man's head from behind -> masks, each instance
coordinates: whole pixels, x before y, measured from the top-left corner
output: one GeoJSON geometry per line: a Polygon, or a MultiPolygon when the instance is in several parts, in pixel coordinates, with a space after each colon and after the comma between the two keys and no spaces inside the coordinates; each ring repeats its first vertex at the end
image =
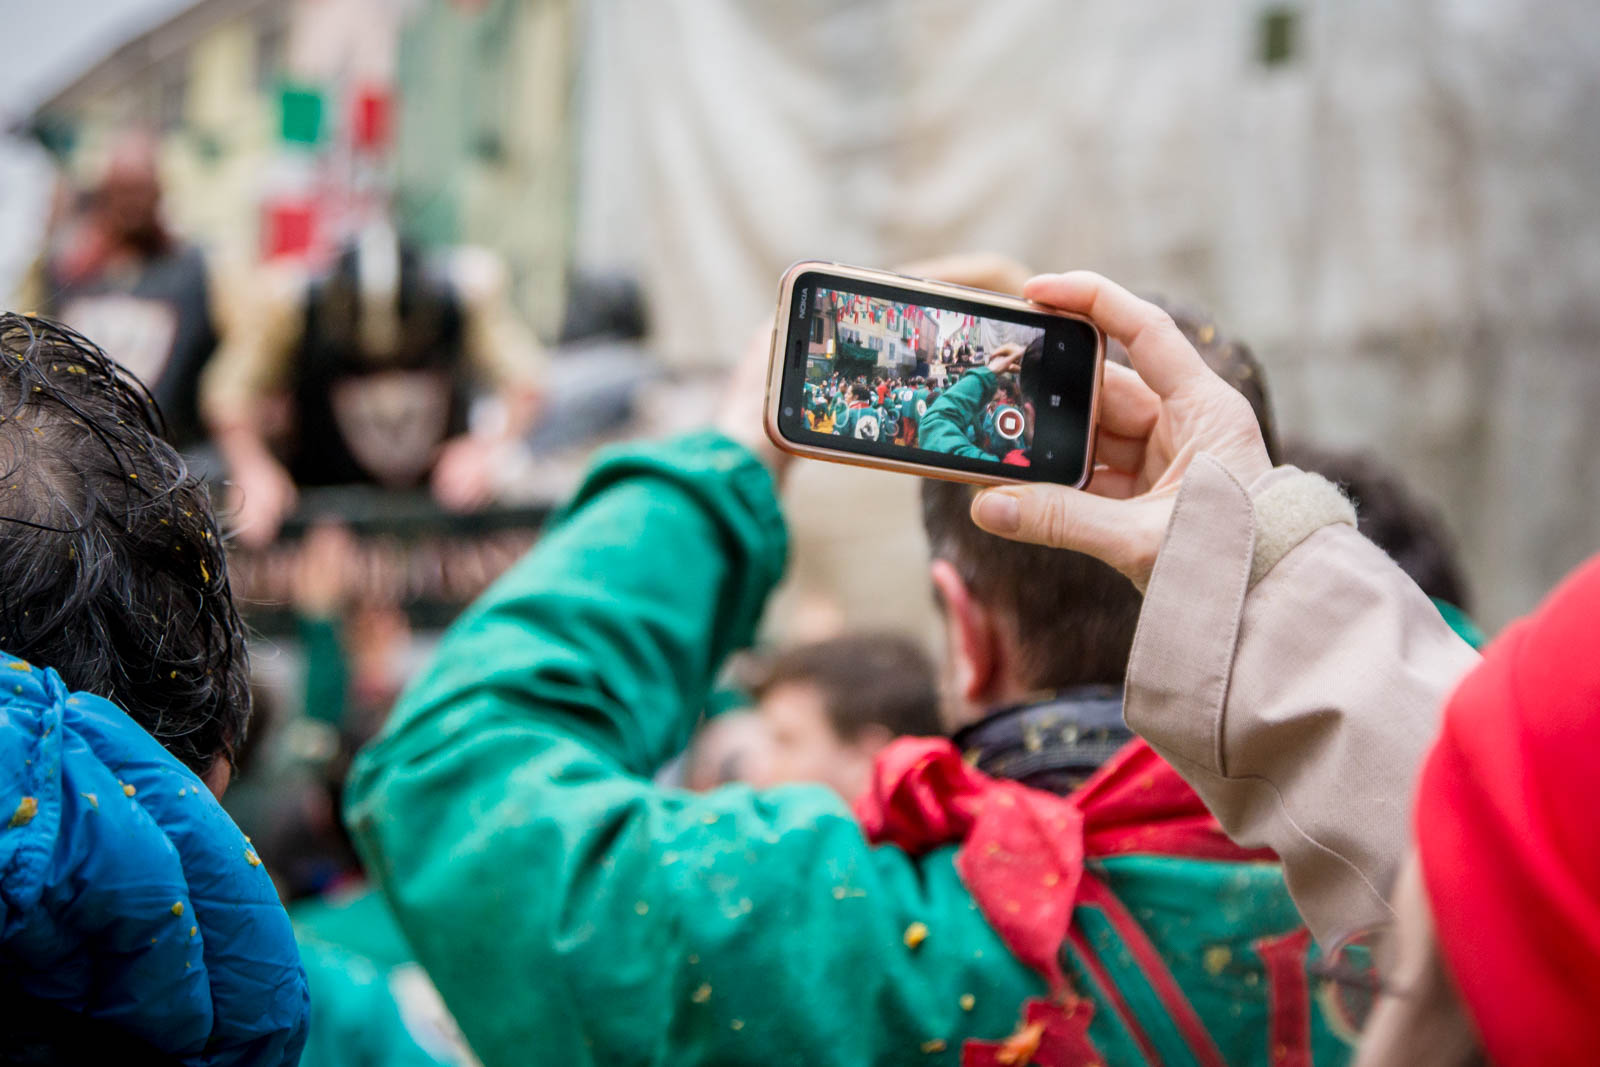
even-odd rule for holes
{"type": "Polygon", "coordinates": [[[54,667],[69,687],[108,697],[218,791],[225,786],[233,753],[243,740],[250,707],[245,639],[229,590],[224,555],[206,490],[161,436],[161,418],[144,387],[77,333],[43,320],[0,314],[0,588],[0,647],[41,667],[54,667]]]}
{"type": "MultiPolygon", "coordinates": [[[[923,515],[932,557],[931,576],[944,617],[948,646],[943,684],[948,725],[962,726],[1001,706],[1017,703],[1079,685],[1122,684],[1142,599],[1131,583],[1107,565],[1082,554],[1003,540],[975,527],[969,517],[972,489],[959,483],[926,481],[922,489],[923,515]]],[[[1273,421],[1260,366],[1246,345],[1225,338],[1208,317],[1161,302],[1208,365],[1249,399],[1261,425],[1270,455],[1278,454],[1273,421]]],[[[1113,343],[1107,358],[1126,364],[1126,353],[1113,343]]]]}
{"type": "Polygon", "coordinates": [[[922,651],[907,639],[885,635],[848,635],[791,648],[771,661],[754,687],[758,711],[770,731],[770,745],[764,784],[812,780],[831,786],[847,800],[854,800],[869,782],[872,763],[877,752],[896,737],[939,734],[939,701],[934,669],[922,651]]]}

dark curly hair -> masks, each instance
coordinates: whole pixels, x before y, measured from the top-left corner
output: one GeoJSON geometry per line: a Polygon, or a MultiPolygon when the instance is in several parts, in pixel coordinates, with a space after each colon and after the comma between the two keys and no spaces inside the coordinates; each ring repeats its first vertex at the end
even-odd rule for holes
{"type": "Polygon", "coordinates": [[[85,337],[53,321],[0,313],[0,590],[0,649],[57,671],[70,687],[110,698],[196,773],[205,774],[219,756],[230,761],[244,738],[250,710],[247,645],[229,587],[224,552],[205,485],[190,474],[182,457],[164,439],[163,418],[145,387],[85,337]]]}

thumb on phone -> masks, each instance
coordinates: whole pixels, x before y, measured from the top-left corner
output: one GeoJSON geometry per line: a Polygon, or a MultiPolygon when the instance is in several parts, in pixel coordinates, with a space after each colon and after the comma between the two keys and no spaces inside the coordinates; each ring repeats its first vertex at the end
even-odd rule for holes
{"type": "Polygon", "coordinates": [[[970,515],[976,525],[988,532],[1014,540],[1081,552],[1101,560],[1129,578],[1142,592],[1146,587],[1172,511],[1175,493],[1161,492],[1130,499],[1116,499],[1077,489],[1041,483],[1027,486],[1008,486],[985,490],[974,499],[970,515]]]}

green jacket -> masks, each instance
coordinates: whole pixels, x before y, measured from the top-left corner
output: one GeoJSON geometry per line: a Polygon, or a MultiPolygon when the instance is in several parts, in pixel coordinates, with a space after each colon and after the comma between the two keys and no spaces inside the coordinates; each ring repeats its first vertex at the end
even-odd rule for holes
{"type": "Polygon", "coordinates": [[[977,368],[946,389],[927,409],[918,427],[918,447],[956,456],[999,461],[998,457],[973,443],[968,435],[997,388],[998,377],[986,368],[977,368]]]}
{"type": "Polygon", "coordinates": [[[843,436],[875,441],[885,438],[885,418],[884,411],[873,403],[863,407],[848,407],[835,424],[834,433],[843,436]]]}
{"type": "MultiPolygon", "coordinates": [[[[949,846],[916,859],[894,847],[871,847],[845,805],[827,789],[805,785],[758,792],[738,785],[699,795],[654,785],[650,776],[685,745],[724,657],[747,642],[783,566],[787,538],[769,472],[733,442],[710,434],[607,453],[540,544],[460,619],[396,711],[385,734],[357,760],[347,813],[358,843],[410,943],[484,1064],[783,1064],[958,1063],[964,1040],[1000,1041],[1015,1030],[1024,1000],[1045,994],[1045,983],[1006,950],[958,878],[949,846]],[[926,939],[907,938],[912,923],[925,924],[926,939]]],[[[1194,1005],[1234,1037],[1222,1050],[1226,1063],[1269,1062],[1268,980],[1251,947],[1262,933],[1299,927],[1275,864],[1202,864],[1174,883],[1170,861],[1130,855],[1093,865],[1136,914],[1156,916],[1148,934],[1186,982],[1200,982],[1194,1005]]],[[[1090,1033],[1109,1062],[1138,1062],[1133,1039],[1111,1010],[1096,1013],[1090,1033]]],[[[1111,950],[1107,972],[1136,1010],[1149,987],[1111,950]]],[[[1095,909],[1079,908],[1091,940],[1110,936],[1095,909]]],[[[1343,1057],[1313,1010],[1317,1050],[1343,1057]]],[[[1093,997],[1096,979],[1072,966],[1079,988],[1093,997]]],[[[1148,1038],[1166,1051],[1172,1036],[1153,1023],[1148,1038]]]]}
{"type": "Polygon", "coordinates": [[[360,757],[350,779],[348,816],[358,843],[410,942],[484,1064],[728,1063],[859,1064],[919,1054],[924,1042],[1009,1034],[1023,999],[1044,992],[1043,982],[1010,955],[972,904],[945,848],[918,862],[895,850],[870,848],[845,804],[823,787],[789,787],[762,793],[736,786],[701,795],[660,788],[649,777],[687,742],[714,676],[728,654],[746,644],[785,560],[786,534],[769,473],[732,442],[707,434],[644,450],[612,452],[596,467],[561,521],[453,627],[375,745],[360,757]],[[915,952],[904,945],[906,927],[921,920],[934,932],[915,952]]]}

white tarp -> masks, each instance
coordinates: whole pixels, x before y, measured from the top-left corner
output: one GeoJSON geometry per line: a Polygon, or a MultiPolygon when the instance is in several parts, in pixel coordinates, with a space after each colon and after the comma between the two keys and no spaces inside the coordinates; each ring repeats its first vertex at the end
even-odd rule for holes
{"type": "Polygon", "coordinates": [[[884,265],[952,249],[993,248],[1042,267],[1091,265],[1132,284],[1207,304],[1264,356],[1286,429],[1381,449],[1446,510],[1465,543],[1485,616],[1495,622],[1520,609],[1600,541],[1600,423],[1590,417],[1600,399],[1600,316],[1592,297],[1600,288],[1600,132],[1589,113],[1600,94],[1600,9],[1581,0],[1301,3],[1294,51],[1281,67],[1260,61],[1260,2],[997,0],[594,0],[580,92],[579,258],[591,264],[634,264],[647,282],[663,349],[681,364],[725,361],[772,302],[779,271],[794,258],[817,257],[884,265]]]}

